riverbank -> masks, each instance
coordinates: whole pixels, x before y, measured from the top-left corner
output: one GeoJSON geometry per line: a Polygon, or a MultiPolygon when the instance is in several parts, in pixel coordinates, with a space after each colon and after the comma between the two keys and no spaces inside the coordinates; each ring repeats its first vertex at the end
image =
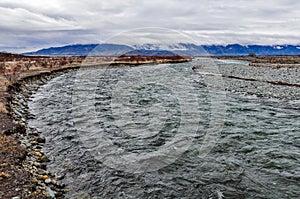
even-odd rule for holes
{"type": "MultiPolygon", "coordinates": [[[[267,56],[261,57],[239,56],[237,57],[215,57],[215,62],[218,66],[218,75],[221,75],[224,85],[224,90],[243,95],[251,95],[259,97],[280,99],[287,100],[300,100],[300,56],[267,56]]],[[[193,70],[201,76],[206,74],[202,66],[194,66],[193,70]]]]}
{"type": "Polygon", "coordinates": [[[2,174],[0,190],[0,198],[55,198],[61,198],[65,191],[64,185],[59,183],[59,177],[47,172],[47,163],[51,160],[42,152],[43,144],[47,141],[36,130],[27,128],[27,120],[30,116],[27,105],[30,95],[37,91],[39,87],[51,79],[69,70],[77,68],[72,66],[73,67],[54,71],[41,73],[34,76],[28,76],[7,87],[6,107],[5,111],[8,113],[1,113],[1,134],[0,132],[1,169],[0,173],[2,174]]]}
{"type": "MultiPolygon", "coordinates": [[[[42,76],[46,77],[64,70],[72,68],[78,68],[84,57],[74,57],[70,58],[64,57],[28,57],[20,55],[16,55],[1,53],[0,58],[0,110],[0,117],[1,121],[0,126],[0,150],[1,154],[0,163],[0,198],[47,198],[52,197],[54,193],[49,186],[46,185],[50,176],[46,169],[47,156],[46,158],[41,150],[44,139],[36,132],[30,132],[26,127],[26,119],[25,115],[28,113],[26,107],[26,101],[29,97],[30,92],[35,92],[33,90],[23,96],[22,87],[25,82],[39,80],[42,76]],[[18,110],[12,107],[17,105],[23,108],[18,110]]],[[[51,184],[56,184],[56,187],[61,188],[59,184],[57,185],[55,181],[50,181],[51,184]]],[[[58,197],[63,194],[63,189],[58,193],[58,197]]]]}

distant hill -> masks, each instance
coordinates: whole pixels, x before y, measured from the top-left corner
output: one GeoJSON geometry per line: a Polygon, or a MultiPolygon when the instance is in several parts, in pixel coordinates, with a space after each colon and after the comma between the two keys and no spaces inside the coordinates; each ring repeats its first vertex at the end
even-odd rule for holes
{"type": "Polygon", "coordinates": [[[35,52],[23,53],[27,55],[60,56],[85,56],[89,55],[94,56],[119,56],[124,54],[133,55],[151,56],[156,55],[164,56],[168,54],[172,54],[194,56],[208,55],[225,56],[223,55],[232,56],[247,55],[253,53],[256,55],[300,55],[300,45],[274,45],[270,46],[264,45],[246,45],[232,44],[224,46],[225,45],[197,45],[193,44],[177,43],[179,44],[164,45],[150,44],[136,45],[132,47],[131,46],[115,44],[79,44],[71,45],[60,47],[53,47],[39,50],[35,52]]]}
{"type": "Polygon", "coordinates": [[[247,45],[245,46],[237,44],[233,44],[225,46],[218,45],[214,45],[208,46],[210,45],[203,46],[204,49],[212,55],[241,55],[248,55],[249,53],[253,53],[257,55],[300,55],[300,45],[274,45],[270,46],[256,45],[247,45]]]}
{"type": "Polygon", "coordinates": [[[33,52],[23,53],[26,55],[37,55],[56,56],[85,56],[89,55],[100,56],[117,56],[126,53],[126,52],[134,50],[134,49],[130,47],[125,45],[109,44],[74,44],[76,45],[71,45],[60,47],[53,47],[45,49],[42,49],[35,52],[33,52]]]}
{"type": "Polygon", "coordinates": [[[85,45],[77,44],[76,45],[72,45],[60,47],[53,47],[39,50],[35,52],[28,52],[23,54],[28,55],[41,55],[58,56],[64,56],[62,55],[70,56],[74,55],[73,56],[87,55],[98,45],[96,44],[89,44],[85,45]]]}

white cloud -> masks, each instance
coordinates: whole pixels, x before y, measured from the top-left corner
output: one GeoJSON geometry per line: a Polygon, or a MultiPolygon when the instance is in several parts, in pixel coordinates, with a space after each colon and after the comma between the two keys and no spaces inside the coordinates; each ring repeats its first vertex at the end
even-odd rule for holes
{"type": "MultiPolygon", "coordinates": [[[[107,40],[112,36],[121,32],[143,27],[159,27],[173,29],[185,33],[197,42],[206,44],[210,43],[223,44],[231,43],[254,44],[300,44],[300,17],[299,12],[300,2],[296,0],[222,0],[164,0],[111,0],[107,1],[95,0],[29,0],[25,1],[19,0],[0,0],[0,50],[11,49],[16,46],[16,51],[35,49],[42,47],[63,45],[73,43],[94,43],[107,40]]],[[[165,34],[135,33],[138,38],[130,41],[143,42],[147,43],[155,41],[161,37],[165,41],[168,37],[177,38],[167,30],[165,34]]]]}

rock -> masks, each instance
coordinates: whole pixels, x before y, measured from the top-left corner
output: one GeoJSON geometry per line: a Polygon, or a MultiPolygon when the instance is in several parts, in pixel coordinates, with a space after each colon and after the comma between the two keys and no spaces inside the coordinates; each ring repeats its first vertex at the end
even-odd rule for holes
{"type": "Polygon", "coordinates": [[[42,149],[42,146],[37,145],[35,148],[38,149],[42,149]]]}
{"type": "Polygon", "coordinates": [[[58,188],[62,189],[65,188],[66,185],[64,183],[60,182],[56,182],[56,184],[55,184],[58,188]]]}
{"type": "Polygon", "coordinates": [[[40,159],[40,162],[46,163],[51,161],[50,160],[48,156],[44,156],[40,159]]]}
{"type": "Polygon", "coordinates": [[[57,183],[57,181],[55,180],[51,180],[51,183],[54,185],[58,184],[57,183]]]}
{"type": "Polygon", "coordinates": [[[27,118],[30,119],[35,119],[35,116],[31,114],[28,114],[27,118]]]}
{"type": "Polygon", "coordinates": [[[51,198],[55,198],[55,196],[56,192],[50,189],[52,188],[48,187],[46,189],[47,196],[51,198]]]}
{"type": "Polygon", "coordinates": [[[39,153],[38,155],[37,153],[38,158],[42,158],[43,154],[39,153]]]}
{"type": "Polygon", "coordinates": [[[16,127],[16,131],[17,131],[21,134],[26,134],[26,129],[25,125],[19,125],[16,127]]]}
{"type": "Polygon", "coordinates": [[[45,181],[46,185],[47,184],[51,183],[52,180],[49,178],[48,177],[45,181]]]}
{"type": "Polygon", "coordinates": [[[12,176],[10,174],[3,172],[1,172],[0,175],[0,177],[5,178],[10,178],[12,176]]]}
{"type": "Polygon", "coordinates": [[[44,180],[45,180],[49,178],[49,176],[48,175],[44,175],[41,177],[43,181],[44,180]]]}
{"type": "Polygon", "coordinates": [[[41,165],[37,162],[34,162],[33,165],[37,167],[41,165]]]}
{"type": "Polygon", "coordinates": [[[24,116],[17,110],[15,109],[12,111],[18,116],[21,118],[24,116]]]}
{"type": "Polygon", "coordinates": [[[27,91],[23,94],[26,100],[27,99],[31,96],[27,93],[27,91]]]}
{"type": "Polygon", "coordinates": [[[26,149],[28,147],[26,145],[22,143],[21,146],[22,148],[26,149]]]}
{"type": "Polygon", "coordinates": [[[38,136],[39,134],[39,133],[35,131],[31,132],[31,131],[27,134],[34,136],[38,136]]]}
{"type": "Polygon", "coordinates": [[[45,143],[46,142],[46,138],[44,137],[39,137],[35,140],[39,143],[45,143]]]}
{"type": "Polygon", "coordinates": [[[38,169],[37,172],[39,175],[42,175],[41,177],[41,179],[43,175],[45,175],[49,174],[47,173],[48,172],[42,169],[38,169]]]}
{"type": "Polygon", "coordinates": [[[63,195],[64,194],[60,191],[56,193],[56,197],[59,198],[64,198],[63,195]]]}
{"type": "Polygon", "coordinates": [[[61,175],[56,175],[56,179],[61,180],[65,177],[65,174],[59,174],[61,175]]]}
{"type": "Polygon", "coordinates": [[[40,164],[40,168],[44,170],[48,169],[47,168],[47,165],[45,164],[40,164]]]}
{"type": "Polygon", "coordinates": [[[12,197],[12,199],[21,199],[21,197],[19,196],[16,196],[12,197]]]}

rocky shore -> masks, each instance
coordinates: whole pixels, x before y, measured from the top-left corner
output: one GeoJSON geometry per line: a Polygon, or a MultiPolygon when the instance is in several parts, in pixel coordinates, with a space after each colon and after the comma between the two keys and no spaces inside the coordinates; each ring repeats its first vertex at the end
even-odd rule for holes
{"type": "Polygon", "coordinates": [[[29,57],[5,53],[0,53],[0,139],[0,198],[55,198],[60,198],[64,192],[63,186],[57,182],[58,178],[47,172],[46,168],[49,158],[44,155],[42,148],[45,139],[38,134],[34,129],[28,129],[26,121],[30,116],[28,112],[27,101],[32,93],[36,91],[40,85],[45,83],[53,77],[66,70],[79,67],[83,59],[82,57],[29,57]]]}
{"type": "MultiPolygon", "coordinates": [[[[33,129],[27,127],[27,120],[32,117],[29,113],[27,103],[31,95],[37,91],[39,87],[51,79],[71,69],[66,69],[59,71],[54,71],[50,73],[44,73],[34,76],[25,78],[13,84],[8,86],[7,91],[9,95],[7,98],[7,110],[8,122],[13,124],[10,126],[6,126],[6,129],[2,129],[0,145],[0,150],[2,154],[1,165],[1,170],[2,178],[0,178],[1,184],[0,189],[0,198],[62,198],[63,194],[67,191],[64,186],[59,180],[63,178],[63,176],[58,176],[47,171],[47,164],[51,158],[45,155],[42,149],[46,139],[39,134],[41,133],[33,129]]],[[[2,125],[5,125],[5,121],[1,121],[2,125]]]]}
{"type": "Polygon", "coordinates": [[[244,63],[246,64],[235,65],[237,64],[222,64],[219,68],[221,74],[223,75],[226,89],[230,91],[235,92],[246,95],[254,95],[259,97],[276,98],[288,100],[295,100],[300,99],[300,67],[269,67],[268,65],[257,67],[253,66],[250,64],[244,63]]]}
{"type": "MultiPolygon", "coordinates": [[[[249,95],[266,98],[271,98],[289,100],[300,100],[300,66],[298,60],[300,64],[300,60],[298,57],[290,56],[285,56],[283,57],[255,57],[257,58],[249,57],[216,57],[218,58],[215,62],[218,66],[218,75],[222,76],[223,84],[224,82],[224,90],[243,95],[249,95]]],[[[201,76],[206,74],[202,66],[194,66],[193,69],[201,76]]]]}
{"type": "Polygon", "coordinates": [[[255,56],[254,54],[251,56],[213,56],[213,58],[222,59],[230,59],[247,61],[249,62],[251,66],[268,66],[278,68],[283,66],[288,67],[298,67],[300,63],[300,56],[275,56],[255,56]]]}

